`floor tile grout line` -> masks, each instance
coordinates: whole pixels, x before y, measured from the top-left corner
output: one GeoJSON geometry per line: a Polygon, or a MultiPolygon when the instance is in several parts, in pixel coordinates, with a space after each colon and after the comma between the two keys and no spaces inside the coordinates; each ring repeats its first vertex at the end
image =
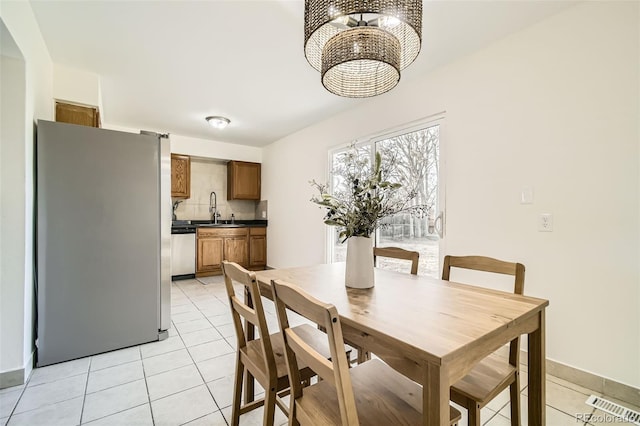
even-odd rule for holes
{"type": "MultiPolygon", "coordinates": [[[[196,362],[190,352],[187,349],[187,352],[200,376],[207,391],[210,395],[215,405],[220,413],[227,424],[228,426],[228,423],[222,412],[205,379],[196,362]]],[[[183,344],[185,344],[184,339],[183,341],[182,336],[179,331],[178,334],[179,338],[180,337],[183,342],[183,344]]],[[[213,413],[209,413],[204,416],[211,414],[213,413]]],[[[192,421],[197,419],[193,419],[189,421],[192,421]]]]}
{"type": "MultiPolygon", "coordinates": [[[[219,327],[212,324],[210,318],[205,316],[207,320],[216,330],[222,337],[232,348],[233,350],[234,346],[233,345],[228,339],[230,339],[235,336],[225,336],[216,328],[219,327]]],[[[228,309],[230,309],[228,305],[228,300],[222,300],[217,296],[213,296],[216,298],[222,303],[224,303],[228,309]]],[[[222,324],[225,325],[233,325],[232,321],[231,323],[227,324],[222,324]]],[[[203,285],[205,285],[204,282],[203,285]]],[[[212,284],[207,284],[210,285],[212,284]]],[[[223,315],[225,314],[220,314],[223,315]]],[[[237,341],[236,344],[237,346],[237,341]]]]}
{"type": "MultiPolygon", "coordinates": [[[[511,402],[510,397],[508,402],[507,402],[495,412],[496,413],[485,422],[482,424],[485,425],[495,418],[497,416],[499,416],[508,420],[510,420],[510,415],[509,417],[503,416],[500,412],[508,406],[511,402]]],[[[524,391],[528,386],[529,385],[525,385],[519,392],[519,397],[521,397],[525,396],[524,391]]],[[[522,409],[520,409],[520,416],[522,417],[522,409]]],[[[494,411],[493,409],[489,408],[489,410],[494,411]]],[[[520,419],[522,423],[522,418],[520,419]]],[[[505,390],[507,389],[509,388],[505,388],[505,390]]]]}
{"type": "MultiPolygon", "coordinates": [[[[198,371],[202,378],[205,385],[215,404],[223,418],[226,424],[229,425],[228,421],[222,412],[222,409],[213,394],[199,368],[193,357],[189,351],[189,354],[195,364],[198,371]]],[[[207,320],[215,329],[222,337],[223,341],[224,339],[227,344],[229,344],[225,337],[218,331],[216,326],[212,324],[208,317],[204,316],[207,320]]],[[[196,307],[200,313],[202,313],[199,307],[197,305],[196,307]]],[[[182,338],[181,332],[178,332],[181,338],[182,338]]],[[[214,357],[210,359],[214,359],[218,357],[214,357]]],[[[198,280],[203,285],[205,284],[198,280]]],[[[218,380],[215,379],[211,381],[218,380]]],[[[218,296],[213,296],[216,297],[218,296]]],[[[184,344],[184,339],[183,342],[184,344]]]]}
{"type": "Polygon", "coordinates": [[[191,334],[200,331],[206,330],[212,328],[214,328],[216,332],[220,333],[219,332],[215,326],[207,319],[207,321],[211,326],[212,327],[207,327],[197,330],[190,331],[182,333],[179,332],[177,326],[176,329],[179,334],[191,334]]]}
{"type": "MultiPolygon", "coordinates": [[[[587,413],[591,416],[589,418],[595,414],[596,408],[590,406],[586,404],[586,399],[590,395],[585,394],[581,391],[571,388],[560,383],[555,382],[551,380],[554,384],[572,392],[578,393],[585,396],[585,401],[584,405],[590,408],[591,412],[587,413]]],[[[578,421],[577,416],[578,413],[568,413],[560,408],[550,404],[549,402],[546,402],[546,405],[553,409],[571,417],[578,421]]],[[[588,424],[588,420],[583,423],[588,424]]]]}
{"type": "Polygon", "coordinates": [[[142,361],[144,361],[144,359],[148,359],[164,355],[182,350],[187,348],[186,346],[181,348],[180,348],[167,351],[168,352],[159,353],[159,354],[146,357],[142,358],[142,361]]]}
{"type": "Polygon", "coordinates": [[[142,403],[137,405],[120,410],[109,414],[98,417],[87,422],[80,423],[80,425],[87,425],[102,419],[122,413],[133,409],[141,407],[147,404],[148,403],[142,403]]]}
{"type": "MultiPolygon", "coordinates": [[[[34,384],[29,387],[31,388],[35,388],[40,386],[54,383],[59,381],[64,380],[83,375],[88,373],[88,371],[82,373],[74,374],[56,379],[52,379],[52,380],[34,384]]],[[[30,377],[27,383],[31,383],[31,377],[30,377]]],[[[27,384],[25,382],[25,389],[27,388],[27,384]]],[[[43,367],[39,367],[42,368],[46,368],[47,366],[43,367]]]]}
{"type": "Polygon", "coordinates": [[[26,392],[27,386],[31,379],[33,373],[31,373],[28,378],[27,381],[22,388],[19,396],[14,404],[12,409],[6,419],[6,424],[8,424],[11,418],[14,414],[17,407],[25,392],[26,392]]]}
{"type": "Polygon", "coordinates": [[[86,400],[88,387],[89,379],[91,371],[91,365],[94,357],[90,357],[89,362],[86,381],[85,382],[82,404],[79,422],[80,426],[83,422],[84,411],[86,400]]]}
{"type": "Polygon", "coordinates": [[[145,367],[144,362],[142,359],[142,352],[141,348],[139,349],[141,358],[143,374],[147,395],[147,399],[151,416],[152,421],[152,425],[155,425],[155,420],[153,412],[153,407],[151,402],[148,384],[146,371],[145,367]]]}
{"type": "MultiPolygon", "coordinates": [[[[99,368],[95,370],[89,370],[89,373],[94,373],[106,370],[110,368],[114,368],[129,364],[131,364],[142,360],[140,359],[136,359],[138,360],[125,361],[121,363],[105,367],[99,368]]],[[[129,348],[125,348],[125,349],[129,349],[130,347],[129,348]]]]}
{"type": "MultiPolygon", "coordinates": [[[[227,419],[224,416],[221,409],[212,392],[207,383],[208,383],[205,379],[196,362],[193,358],[193,357],[189,351],[187,351],[199,374],[204,384],[214,403],[220,413],[227,424],[228,425],[227,419]]],[[[206,415],[213,414],[211,413],[210,413],[206,415]]],[[[179,334],[181,338],[182,338],[180,334],[179,334]]]]}
{"type": "MultiPolygon", "coordinates": [[[[149,401],[149,411],[151,414],[151,421],[152,425],[156,424],[154,415],[153,414],[153,405],[151,402],[151,396],[149,392],[149,383],[147,380],[147,373],[144,364],[144,359],[142,356],[142,349],[140,346],[140,359],[142,362],[142,373],[144,377],[144,383],[147,390],[147,401],[149,401]]],[[[172,319],[171,323],[176,331],[178,331],[175,324],[172,319]]],[[[184,346],[184,340],[183,342],[181,337],[180,339],[184,346]]],[[[184,290],[183,292],[181,288],[180,290],[184,295],[184,290]]],[[[159,354],[155,356],[163,355],[164,354],[159,354]]],[[[180,332],[178,332],[178,336],[180,336],[180,332]]],[[[147,358],[153,358],[152,356],[147,358]]],[[[171,352],[173,351],[168,351],[171,352]]]]}
{"type": "MultiPolygon", "coordinates": [[[[141,404],[130,407],[102,416],[96,418],[89,421],[89,422],[85,423],[81,421],[80,425],[89,423],[111,416],[133,409],[142,406],[146,404],[146,403],[141,404]]],[[[132,381],[108,387],[95,392],[88,393],[87,394],[85,390],[85,401],[87,395],[92,395],[101,391],[112,389],[119,386],[136,382],[144,379],[137,379],[132,381]]],[[[143,376],[144,374],[144,365],[142,365],[143,369],[143,376]]],[[[84,399],[83,401],[83,412],[84,410],[84,399]]],[[[138,349],[140,353],[140,346],[138,346],[138,349]]],[[[127,364],[125,363],[120,365],[127,364]]],[[[146,385],[146,379],[145,382],[146,385]]],[[[148,396],[148,390],[147,393],[148,396]]],[[[96,370],[99,371],[101,370],[96,370]]]]}
{"type": "MultiPolygon", "coordinates": [[[[79,395],[51,403],[47,403],[38,407],[16,413],[15,410],[18,404],[26,391],[27,387],[25,382],[24,391],[16,402],[16,403],[9,417],[20,415],[38,410],[43,408],[61,403],[70,401],[74,399],[82,397],[84,395],[79,395]]],[[[64,380],[68,378],[80,376],[81,374],[71,376],[59,379],[64,380]]],[[[57,381],[48,382],[45,384],[52,384],[57,381]]],[[[34,385],[34,387],[41,386],[39,385],[34,385]]],[[[27,382],[27,384],[30,380],[30,377],[27,382]]]]}
{"type": "MultiPolygon", "coordinates": [[[[492,420],[498,415],[499,415],[499,411],[495,411],[489,408],[487,408],[491,411],[494,411],[493,415],[490,416],[486,421],[482,422],[482,424],[483,426],[490,422],[492,420]]],[[[485,407],[486,409],[486,406],[485,407]]]]}
{"type": "MultiPolygon", "coordinates": [[[[579,413],[574,413],[572,414],[567,412],[562,409],[550,404],[550,403],[545,404],[550,408],[561,413],[571,417],[572,418],[577,422],[578,422],[577,415],[579,413]]],[[[593,407],[589,407],[591,410],[591,412],[587,413],[591,416],[589,418],[594,414],[596,409],[593,407]]]]}

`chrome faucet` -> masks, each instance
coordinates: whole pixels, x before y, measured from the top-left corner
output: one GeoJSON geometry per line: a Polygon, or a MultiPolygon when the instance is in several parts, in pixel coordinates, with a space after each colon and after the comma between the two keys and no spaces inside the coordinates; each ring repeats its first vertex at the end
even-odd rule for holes
{"type": "Polygon", "coordinates": [[[210,194],[210,204],[209,211],[211,215],[211,219],[215,225],[218,223],[218,217],[220,217],[220,213],[217,210],[217,197],[216,193],[212,191],[210,194]]]}
{"type": "Polygon", "coordinates": [[[178,207],[179,204],[183,202],[183,200],[178,200],[173,203],[172,212],[172,220],[177,220],[176,211],[178,207]]]}

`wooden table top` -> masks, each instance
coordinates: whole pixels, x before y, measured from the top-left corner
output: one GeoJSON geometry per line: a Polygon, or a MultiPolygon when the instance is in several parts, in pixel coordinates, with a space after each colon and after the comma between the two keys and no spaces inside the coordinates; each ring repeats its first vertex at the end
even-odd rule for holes
{"type": "Polygon", "coordinates": [[[316,298],[336,306],[344,324],[374,335],[381,335],[427,362],[441,364],[459,356],[465,351],[504,332],[509,327],[514,327],[536,315],[548,305],[548,301],[540,299],[444,281],[424,276],[401,273],[375,268],[375,286],[370,289],[355,289],[344,287],[345,266],[344,262],[297,268],[258,271],[256,275],[265,296],[269,296],[271,279],[280,279],[299,286],[316,298]]]}

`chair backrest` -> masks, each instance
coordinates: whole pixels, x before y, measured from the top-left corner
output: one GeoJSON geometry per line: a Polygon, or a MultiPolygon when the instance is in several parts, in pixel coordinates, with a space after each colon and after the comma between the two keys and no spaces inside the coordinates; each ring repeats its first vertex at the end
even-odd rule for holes
{"type": "Polygon", "coordinates": [[[374,253],[374,265],[378,257],[385,257],[398,259],[409,260],[412,262],[411,267],[411,274],[417,275],[419,260],[419,253],[416,251],[411,251],[396,247],[376,247],[373,249],[374,253]]]}
{"type": "Polygon", "coordinates": [[[299,375],[299,361],[303,362],[308,366],[321,378],[334,385],[337,393],[341,418],[343,425],[359,425],[352,385],[349,370],[349,365],[344,348],[344,344],[340,320],[336,307],[319,301],[297,287],[283,281],[277,280],[272,282],[277,314],[285,345],[285,354],[290,377],[292,401],[291,406],[292,413],[296,413],[295,401],[302,396],[303,390],[299,375]],[[309,320],[326,329],[331,356],[330,361],[314,349],[298,334],[289,325],[286,312],[287,308],[291,309],[309,320]]]}
{"type": "MultiPolygon", "coordinates": [[[[237,347],[241,354],[244,354],[249,341],[256,340],[252,330],[247,331],[247,323],[253,324],[259,332],[260,344],[265,365],[257,365],[259,371],[252,371],[253,375],[262,383],[268,380],[277,378],[277,369],[261,298],[255,274],[245,269],[236,263],[223,261],[222,269],[234,326],[236,331],[237,347]],[[235,294],[234,282],[242,285],[246,303],[235,294]],[[261,372],[263,377],[258,377],[261,372]]],[[[243,365],[253,364],[249,359],[243,359],[243,365]]]]}
{"type": "MultiPolygon", "coordinates": [[[[444,259],[442,278],[444,280],[449,281],[451,268],[457,268],[509,275],[514,277],[514,284],[513,293],[523,295],[524,286],[525,266],[520,263],[516,263],[508,262],[489,257],[479,256],[453,256],[447,255],[444,259]]],[[[519,362],[519,337],[511,341],[510,348],[509,363],[517,367],[519,362]]]]}

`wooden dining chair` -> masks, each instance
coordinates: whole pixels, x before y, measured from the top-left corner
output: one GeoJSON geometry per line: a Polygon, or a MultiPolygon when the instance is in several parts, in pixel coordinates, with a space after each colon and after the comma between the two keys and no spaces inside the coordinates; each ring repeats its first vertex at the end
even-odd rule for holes
{"type": "Polygon", "coordinates": [[[418,271],[419,257],[419,253],[416,251],[411,251],[396,247],[376,247],[373,249],[374,253],[374,263],[375,265],[378,257],[383,257],[407,260],[411,260],[411,274],[417,275],[418,271]]]}
{"type": "MultiPolygon", "coordinates": [[[[490,355],[473,368],[468,374],[453,385],[450,390],[451,400],[468,409],[469,425],[480,425],[480,410],[501,392],[509,386],[510,392],[511,425],[521,425],[519,364],[520,338],[518,337],[511,341],[508,360],[495,354],[490,355]]],[[[444,261],[442,280],[450,281],[451,268],[458,268],[514,276],[514,282],[513,293],[523,295],[525,268],[524,264],[507,262],[488,257],[478,256],[468,256],[460,257],[446,255],[444,261]]]]}
{"type": "MultiPolygon", "coordinates": [[[[237,339],[236,364],[232,416],[232,425],[238,425],[240,415],[264,405],[263,425],[273,426],[276,404],[288,416],[288,407],[280,397],[288,394],[289,383],[288,372],[284,355],[284,344],[280,333],[269,334],[258,285],[254,273],[248,271],[235,263],[224,261],[222,265],[223,274],[237,339]],[[258,400],[241,405],[241,396],[245,372],[250,373],[265,390],[265,396],[258,400]],[[243,285],[246,303],[235,294],[233,282],[243,285]],[[258,332],[260,338],[255,339],[252,332],[247,331],[247,323],[253,324],[258,332]]],[[[324,356],[329,357],[330,353],[325,334],[309,325],[305,324],[294,328],[297,333],[305,337],[315,349],[324,356]]],[[[304,364],[300,364],[300,369],[295,379],[307,382],[316,374],[304,364]]],[[[245,400],[249,401],[253,398],[247,398],[247,389],[245,389],[245,400]]]]}
{"type": "MultiPolygon", "coordinates": [[[[276,310],[285,346],[285,355],[292,380],[289,425],[388,425],[416,425],[422,423],[422,387],[378,360],[372,360],[350,369],[346,355],[342,349],[343,339],[340,319],[335,306],[318,301],[294,285],[281,281],[273,281],[273,288],[276,310]],[[314,350],[305,336],[289,326],[287,307],[327,330],[326,338],[331,352],[331,361],[314,350]],[[304,388],[300,384],[299,365],[309,365],[323,380],[304,388]]],[[[451,424],[455,424],[461,416],[459,411],[450,406],[451,424]]]]}

